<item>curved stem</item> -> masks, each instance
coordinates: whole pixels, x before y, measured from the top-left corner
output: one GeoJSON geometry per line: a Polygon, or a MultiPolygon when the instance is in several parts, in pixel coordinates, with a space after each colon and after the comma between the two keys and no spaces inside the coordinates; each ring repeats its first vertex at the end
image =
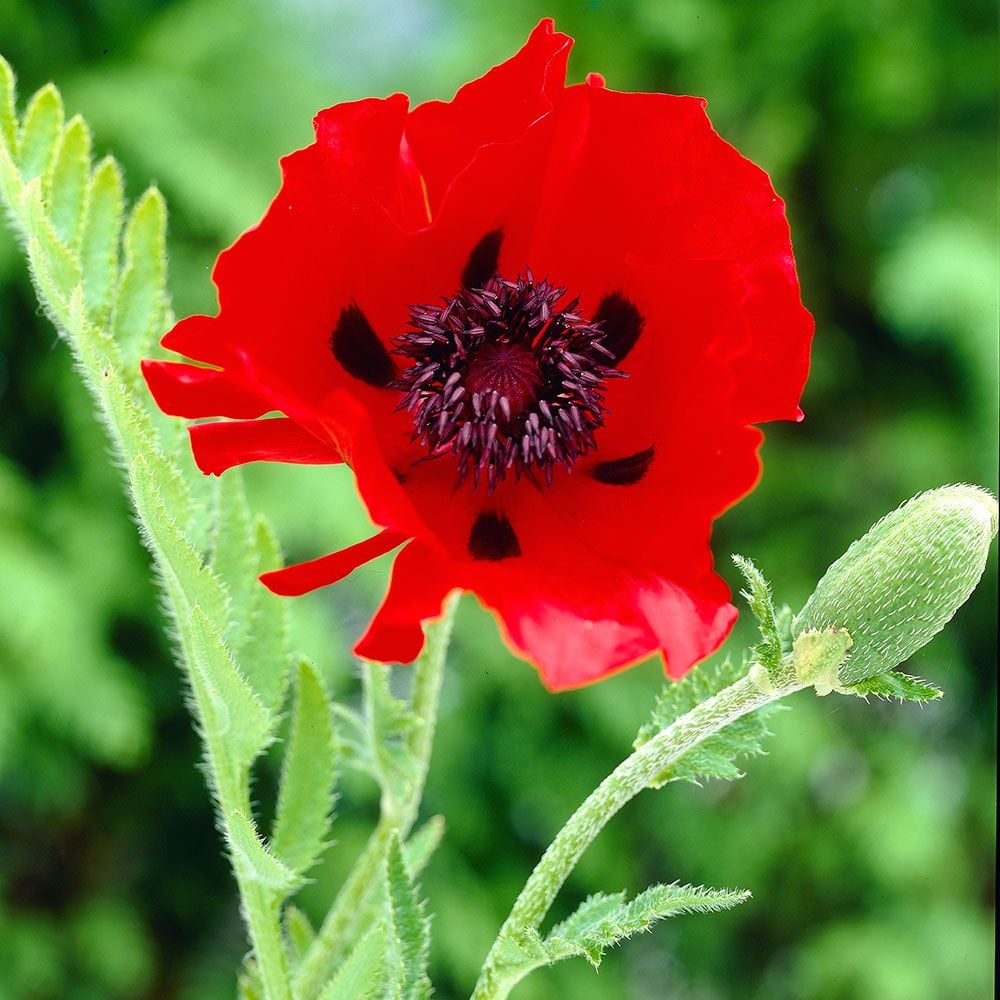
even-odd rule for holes
{"type": "Polygon", "coordinates": [[[427,626],[425,648],[414,667],[411,707],[419,722],[410,739],[409,749],[415,761],[415,777],[406,799],[393,814],[384,812],[361,854],[355,863],[303,960],[294,980],[294,997],[309,1000],[317,995],[338,961],[346,955],[364,927],[368,902],[374,889],[381,884],[380,874],[392,834],[395,830],[404,839],[416,819],[428,771],[437,719],[444,667],[458,601],[457,594],[446,600],[441,618],[427,626]]]}
{"type": "Polygon", "coordinates": [[[805,686],[796,676],[789,660],[770,673],[756,663],[747,675],[695,708],[644,744],[620,764],[581,805],[560,831],[532,873],[502,927],[487,958],[473,994],[473,1000],[503,1000],[528,970],[503,967],[503,943],[540,926],[560,889],[587,848],[607,823],[625,804],[650,785],[679,757],[736,719],[805,686]]]}

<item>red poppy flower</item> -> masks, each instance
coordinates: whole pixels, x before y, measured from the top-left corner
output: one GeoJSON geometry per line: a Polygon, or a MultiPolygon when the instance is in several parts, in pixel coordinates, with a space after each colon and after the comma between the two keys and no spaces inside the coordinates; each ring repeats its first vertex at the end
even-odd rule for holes
{"type": "Polygon", "coordinates": [[[284,158],[282,188],[261,221],[221,255],[215,269],[220,315],[188,317],[166,334],[163,346],[201,364],[145,361],[144,374],[159,405],[174,416],[231,418],[190,427],[195,459],[206,474],[254,461],[349,464],[378,534],[344,550],[261,577],[277,594],[298,594],[337,581],[365,562],[399,546],[387,595],[355,651],[372,660],[410,662],[423,645],[421,622],[435,616],[452,588],[470,589],[495,614],[511,647],[535,663],[554,690],[587,683],[660,650],[674,678],[719,646],[735,616],[726,586],[711,568],[711,521],[752,488],[759,474],[760,421],[798,418],[812,322],[802,306],[784,211],[766,176],[713,132],[699,98],[614,92],[596,75],[566,87],[565,71],[571,40],[545,19],[516,56],[460,90],[451,103],[432,101],[410,109],[404,94],[339,105],[317,114],[315,143],[284,158]]]}

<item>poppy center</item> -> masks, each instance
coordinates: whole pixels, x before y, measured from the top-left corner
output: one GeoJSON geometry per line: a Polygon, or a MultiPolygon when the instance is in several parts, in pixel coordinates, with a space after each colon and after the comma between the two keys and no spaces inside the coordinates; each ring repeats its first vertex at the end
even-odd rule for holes
{"type": "Polygon", "coordinates": [[[507,342],[483,343],[469,358],[465,382],[468,392],[485,396],[495,393],[508,400],[509,419],[517,418],[537,400],[542,383],[542,377],[538,364],[530,351],[516,343],[507,342]]]}
{"type": "Polygon", "coordinates": [[[603,343],[605,335],[601,322],[591,322],[576,312],[577,299],[562,305],[567,291],[527,273],[511,281],[495,273],[478,288],[463,287],[441,305],[411,306],[411,329],[394,339],[395,352],[409,364],[393,385],[404,394],[399,407],[410,411],[413,421],[413,439],[426,447],[428,458],[454,456],[459,483],[471,476],[474,486],[484,477],[491,493],[511,471],[517,478],[539,471],[550,486],[557,464],[568,469],[595,445],[594,433],[605,423],[605,381],[625,374],[610,365],[615,356],[603,343]]]}

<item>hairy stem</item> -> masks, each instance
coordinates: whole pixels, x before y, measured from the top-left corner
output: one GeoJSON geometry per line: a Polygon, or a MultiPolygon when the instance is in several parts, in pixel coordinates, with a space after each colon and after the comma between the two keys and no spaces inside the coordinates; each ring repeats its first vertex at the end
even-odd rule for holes
{"type": "Polygon", "coordinates": [[[419,722],[410,740],[410,751],[416,763],[416,776],[405,801],[399,805],[394,813],[384,812],[326,916],[295,977],[294,996],[299,1000],[311,1000],[317,995],[339,961],[343,959],[364,930],[369,901],[373,892],[381,883],[380,874],[393,832],[398,831],[400,837],[405,839],[417,816],[429,766],[438,712],[442,679],[457,603],[457,595],[446,600],[442,618],[427,626],[425,648],[414,667],[411,707],[419,722]]]}
{"type": "Polygon", "coordinates": [[[786,660],[770,673],[756,663],[747,675],[695,708],[644,744],[620,764],[582,804],[562,828],[530,876],[501,929],[487,958],[473,994],[473,1000],[504,1000],[524,973],[505,967],[501,957],[503,943],[540,926],[560,889],[587,848],[613,816],[628,802],[651,784],[675,761],[694,747],[738,718],[805,686],[796,677],[790,661],[786,660]]]}

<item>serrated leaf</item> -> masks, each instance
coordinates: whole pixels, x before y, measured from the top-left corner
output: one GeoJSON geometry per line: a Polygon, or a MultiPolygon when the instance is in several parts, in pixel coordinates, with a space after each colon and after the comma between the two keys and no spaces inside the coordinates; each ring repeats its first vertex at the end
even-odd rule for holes
{"type": "Polygon", "coordinates": [[[894,670],[869,678],[845,690],[864,698],[871,695],[884,699],[896,699],[903,701],[925,702],[943,697],[944,691],[918,678],[894,670]]]}
{"type": "Polygon", "coordinates": [[[234,867],[242,881],[256,884],[283,898],[298,884],[298,877],[285,866],[269,851],[260,838],[251,820],[241,811],[235,810],[229,813],[225,827],[230,852],[234,867]]]}
{"type": "Polygon", "coordinates": [[[47,184],[49,215],[53,228],[60,239],[70,248],[74,248],[78,239],[83,218],[90,175],[91,137],[88,127],[80,116],[74,116],[63,131],[47,184]]]}
{"type": "Polygon", "coordinates": [[[256,562],[249,584],[248,614],[249,630],[247,639],[240,651],[240,662],[251,684],[265,705],[276,710],[283,697],[289,674],[290,657],[289,644],[288,601],[267,590],[257,578],[260,573],[281,564],[281,555],[276,537],[265,518],[259,516],[254,526],[254,551],[256,562]]]}
{"type": "MultiPolygon", "coordinates": [[[[25,186],[22,196],[22,211],[31,250],[32,264],[37,266],[39,256],[44,263],[44,268],[54,288],[45,292],[45,298],[57,298],[63,309],[67,311],[71,294],[81,280],[80,264],[76,256],[60,239],[53,228],[46,213],[42,198],[41,180],[35,179],[25,186]]],[[[66,320],[62,319],[61,326],[65,327],[66,320]]]]}
{"type": "Polygon", "coordinates": [[[190,626],[190,646],[196,680],[202,685],[205,697],[202,702],[213,717],[205,722],[206,730],[218,735],[224,741],[230,756],[238,768],[247,768],[272,739],[276,721],[260,702],[236,666],[217,629],[196,605],[191,611],[190,626]]]}
{"type": "Polygon", "coordinates": [[[118,271],[118,241],[124,213],[123,180],[120,167],[112,157],[106,157],[95,168],[91,176],[87,193],[86,206],[79,244],[79,256],[82,268],[85,299],[89,314],[96,319],[103,318],[109,306],[118,271]]]}
{"type": "Polygon", "coordinates": [[[289,904],[284,910],[283,923],[292,968],[299,965],[315,939],[315,930],[306,914],[293,904],[289,904]]]}
{"type": "Polygon", "coordinates": [[[0,197],[13,216],[19,218],[21,210],[21,196],[23,188],[22,181],[14,160],[13,148],[4,143],[0,143],[0,197]]]}
{"type": "Polygon", "coordinates": [[[368,727],[368,748],[375,776],[382,790],[387,813],[394,814],[406,799],[418,776],[418,768],[410,747],[411,736],[420,722],[407,703],[392,694],[389,687],[389,668],[380,664],[366,664],[363,668],[363,675],[368,727]]]}
{"type": "Polygon", "coordinates": [[[227,642],[238,655],[245,644],[250,627],[250,595],[256,584],[257,553],[255,547],[256,526],[252,526],[250,513],[240,470],[234,469],[218,480],[210,566],[227,589],[231,600],[229,625],[227,631],[227,642]]]}
{"type": "Polygon", "coordinates": [[[247,962],[247,971],[239,976],[237,982],[237,1000],[266,1000],[264,990],[259,978],[254,962],[247,962]]]}
{"type": "Polygon", "coordinates": [[[27,257],[31,278],[39,301],[49,319],[60,332],[65,330],[70,321],[69,301],[64,296],[58,277],[50,271],[50,259],[46,256],[39,240],[32,235],[27,242],[27,257]]]}
{"type": "Polygon", "coordinates": [[[13,71],[6,59],[0,56],[0,141],[10,149],[14,148],[16,142],[17,128],[17,121],[15,109],[16,83],[13,71]]]}
{"type": "Polygon", "coordinates": [[[166,308],[166,297],[164,287],[166,264],[165,246],[166,206],[163,197],[155,187],[150,187],[137,202],[128,218],[123,239],[124,264],[121,277],[115,293],[111,319],[111,337],[120,345],[126,363],[136,362],[149,352],[162,329],[166,308]]]}
{"type": "Polygon", "coordinates": [[[427,975],[427,965],[430,942],[430,924],[416,886],[406,868],[398,837],[394,835],[389,844],[386,859],[386,875],[388,891],[387,920],[387,970],[393,997],[403,1000],[423,1000],[430,995],[430,982],[427,975]]]}
{"type": "Polygon", "coordinates": [[[284,757],[272,841],[272,851],[292,870],[302,874],[313,865],[327,845],[335,797],[333,789],[336,775],[336,748],[327,695],[319,675],[311,665],[304,661],[299,664],[296,678],[295,699],[290,735],[284,757]]]}
{"type": "Polygon", "coordinates": [[[445,821],[443,816],[438,815],[430,818],[406,840],[403,846],[403,853],[407,868],[413,878],[420,874],[428,863],[440,844],[445,831],[445,821]]]}
{"type": "Polygon", "coordinates": [[[50,83],[37,92],[30,101],[26,110],[17,149],[16,161],[20,175],[25,182],[44,175],[48,170],[54,157],[57,143],[63,127],[64,113],[61,97],[55,87],[50,83]]]}
{"type": "Polygon", "coordinates": [[[382,985],[386,946],[386,935],[383,927],[374,927],[360,941],[329,984],[320,995],[320,1000],[370,1000],[378,994],[382,985]]]}
{"type": "Polygon", "coordinates": [[[777,665],[781,659],[782,647],[773,602],[771,585],[751,560],[739,555],[733,555],[732,559],[746,580],[747,587],[741,592],[757,622],[762,641],[753,649],[753,657],[766,667],[771,668],[777,665]]]}
{"type": "Polygon", "coordinates": [[[173,594],[178,612],[199,606],[211,622],[224,622],[228,621],[228,598],[220,582],[203,563],[199,554],[186,539],[175,518],[165,505],[161,482],[169,490],[172,478],[170,467],[159,461],[155,471],[150,462],[158,461],[156,454],[152,452],[148,457],[138,454],[129,469],[134,503],[139,514],[144,535],[173,594]]]}
{"type": "MultiPolygon", "coordinates": [[[[744,776],[736,762],[763,754],[763,741],[770,733],[767,727],[767,719],[781,707],[774,702],[740,717],[689,750],[673,762],[650,783],[649,787],[658,788],[671,781],[683,780],[698,784],[707,779],[733,780],[744,776]]],[[[667,685],[658,698],[649,722],[640,729],[633,745],[638,748],[706,700],[737,681],[745,674],[749,664],[745,662],[737,669],[728,658],[715,668],[698,667],[681,680],[667,685]]]]}
{"type": "Polygon", "coordinates": [[[589,898],[573,915],[555,927],[542,943],[552,961],[576,955],[586,958],[595,968],[599,966],[605,950],[634,935],[648,930],[657,922],[668,917],[688,912],[713,912],[737,905],[751,896],[746,890],[716,890],[675,884],[652,886],[627,903],[623,894],[598,894],[589,898]]]}

